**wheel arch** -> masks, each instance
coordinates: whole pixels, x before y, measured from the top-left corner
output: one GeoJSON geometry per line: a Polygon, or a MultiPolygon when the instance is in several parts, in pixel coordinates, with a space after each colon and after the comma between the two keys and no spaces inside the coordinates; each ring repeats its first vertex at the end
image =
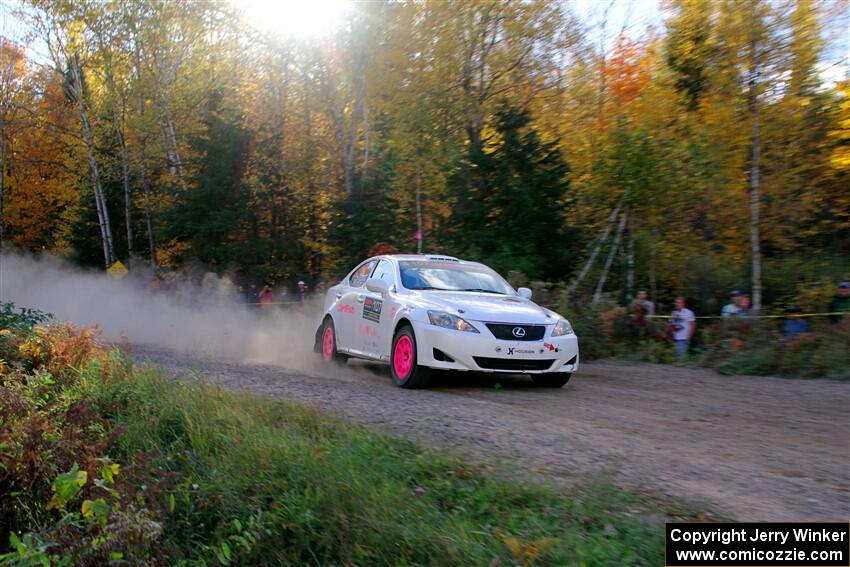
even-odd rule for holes
{"type": "MultiPolygon", "coordinates": [[[[392,335],[391,340],[395,337],[396,333],[404,326],[409,326],[413,331],[413,324],[411,320],[405,315],[400,317],[394,326],[392,335]]],[[[415,336],[415,330],[414,333],[415,336]]]]}

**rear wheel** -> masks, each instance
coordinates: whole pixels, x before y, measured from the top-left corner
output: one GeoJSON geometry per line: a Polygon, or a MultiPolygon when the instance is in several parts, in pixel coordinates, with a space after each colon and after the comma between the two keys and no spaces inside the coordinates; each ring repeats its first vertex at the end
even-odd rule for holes
{"type": "Polygon", "coordinates": [[[430,381],[429,369],[417,364],[417,347],[412,327],[404,326],[397,331],[393,339],[390,361],[391,374],[393,382],[398,386],[409,389],[422,388],[427,387],[430,381]]]}
{"type": "Polygon", "coordinates": [[[320,353],[324,362],[334,362],[342,364],[346,361],[347,357],[337,352],[337,346],[335,328],[332,318],[328,317],[323,324],[321,332],[319,345],[320,349],[320,353]]]}
{"type": "Polygon", "coordinates": [[[537,386],[553,388],[562,388],[571,378],[571,373],[560,373],[554,374],[540,374],[532,375],[532,379],[537,386]]]}

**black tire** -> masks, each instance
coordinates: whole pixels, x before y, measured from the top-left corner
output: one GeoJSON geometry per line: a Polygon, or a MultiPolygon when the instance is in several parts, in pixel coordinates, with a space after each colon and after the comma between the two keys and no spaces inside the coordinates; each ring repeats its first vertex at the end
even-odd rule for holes
{"type": "Polygon", "coordinates": [[[337,352],[336,330],[332,319],[328,316],[323,323],[317,338],[318,351],[323,361],[327,363],[345,364],[349,356],[337,352]],[[327,330],[330,330],[332,339],[331,343],[330,356],[328,357],[324,349],[324,337],[327,330]]]}
{"type": "Polygon", "coordinates": [[[571,375],[570,373],[550,373],[548,374],[536,374],[531,376],[536,386],[554,388],[560,388],[569,382],[571,375]]]}
{"type": "Polygon", "coordinates": [[[394,384],[402,388],[409,389],[414,389],[425,388],[430,384],[431,378],[430,369],[419,365],[417,361],[418,352],[417,345],[413,329],[409,326],[405,325],[398,329],[393,338],[392,347],[390,355],[390,364],[391,376],[394,384]],[[405,376],[400,376],[395,362],[396,352],[400,342],[404,343],[405,341],[409,341],[408,345],[412,346],[412,353],[409,354],[410,369],[405,376]]]}

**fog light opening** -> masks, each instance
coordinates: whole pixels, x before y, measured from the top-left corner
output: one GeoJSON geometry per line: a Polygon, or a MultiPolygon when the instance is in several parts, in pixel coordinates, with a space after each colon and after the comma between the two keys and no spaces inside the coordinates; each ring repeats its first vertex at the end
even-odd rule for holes
{"type": "Polygon", "coordinates": [[[452,357],[448,355],[441,350],[433,347],[433,358],[438,361],[452,363],[456,362],[452,357]]]}

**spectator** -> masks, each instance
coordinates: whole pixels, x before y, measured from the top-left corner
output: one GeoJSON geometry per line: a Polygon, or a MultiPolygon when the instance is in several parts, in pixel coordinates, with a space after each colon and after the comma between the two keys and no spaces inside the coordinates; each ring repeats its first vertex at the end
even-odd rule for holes
{"type": "Polygon", "coordinates": [[[808,321],[799,316],[801,309],[796,306],[791,306],[786,311],[788,315],[781,328],[781,335],[784,340],[792,339],[802,334],[810,331],[810,325],[808,321]]]}
{"type": "Polygon", "coordinates": [[[636,312],[641,309],[645,315],[650,316],[655,315],[655,306],[653,302],[648,299],[648,294],[646,290],[642,289],[638,291],[637,298],[632,303],[630,307],[630,311],[636,312]]]}
{"type": "Polygon", "coordinates": [[[724,306],[721,312],[721,316],[725,318],[736,314],[740,309],[739,299],[741,295],[738,290],[732,290],[730,294],[730,303],[724,306]]]}
{"type": "Polygon", "coordinates": [[[258,299],[258,295],[256,283],[252,282],[243,290],[243,298],[245,303],[250,304],[254,303],[258,299]]]}
{"type": "Polygon", "coordinates": [[[830,315],[829,318],[833,323],[837,323],[849,313],[850,313],[850,282],[846,281],[843,281],[839,283],[836,294],[829,303],[827,308],[829,313],[834,313],[834,315],[830,315]]]}
{"type": "Polygon", "coordinates": [[[298,290],[298,294],[299,300],[302,304],[306,300],[309,292],[308,288],[306,284],[303,280],[297,281],[298,290]]]}
{"type": "Polygon", "coordinates": [[[686,302],[684,297],[680,296],[675,299],[675,305],[676,309],[672,311],[670,318],[669,330],[676,347],[677,359],[682,360],[687,354],[689,345],[696,328],[696,322],[694,313],[686,307],[686,302]]]}
{"type": "Polygon", "coordinates": [[[646,332],[647,322],[647,317],[653,315],[655,311],[653,303],[647,299],[647,292],[644,290],[639,290],[637,298],[630,304],[628,312],[629,321],[633,329],[639,336],[643,336],[646,332]]]}
{"type": "Polygon", "coordinates": [[[271,288],[267,282],[261,290],[258,295],[261,310],[266,311],[270,311],[272,307],[273,297],[273,293],[271,288]]]}
{"type": "Polygon", "coordinates": [[[738,297],[738,311],[730,315],[733,317],[741,317],[749,321],[753,321],[750,317],[754,314],[751,309],[751,299],[750,295],[746,294],[740,294],[738,297]]]}

